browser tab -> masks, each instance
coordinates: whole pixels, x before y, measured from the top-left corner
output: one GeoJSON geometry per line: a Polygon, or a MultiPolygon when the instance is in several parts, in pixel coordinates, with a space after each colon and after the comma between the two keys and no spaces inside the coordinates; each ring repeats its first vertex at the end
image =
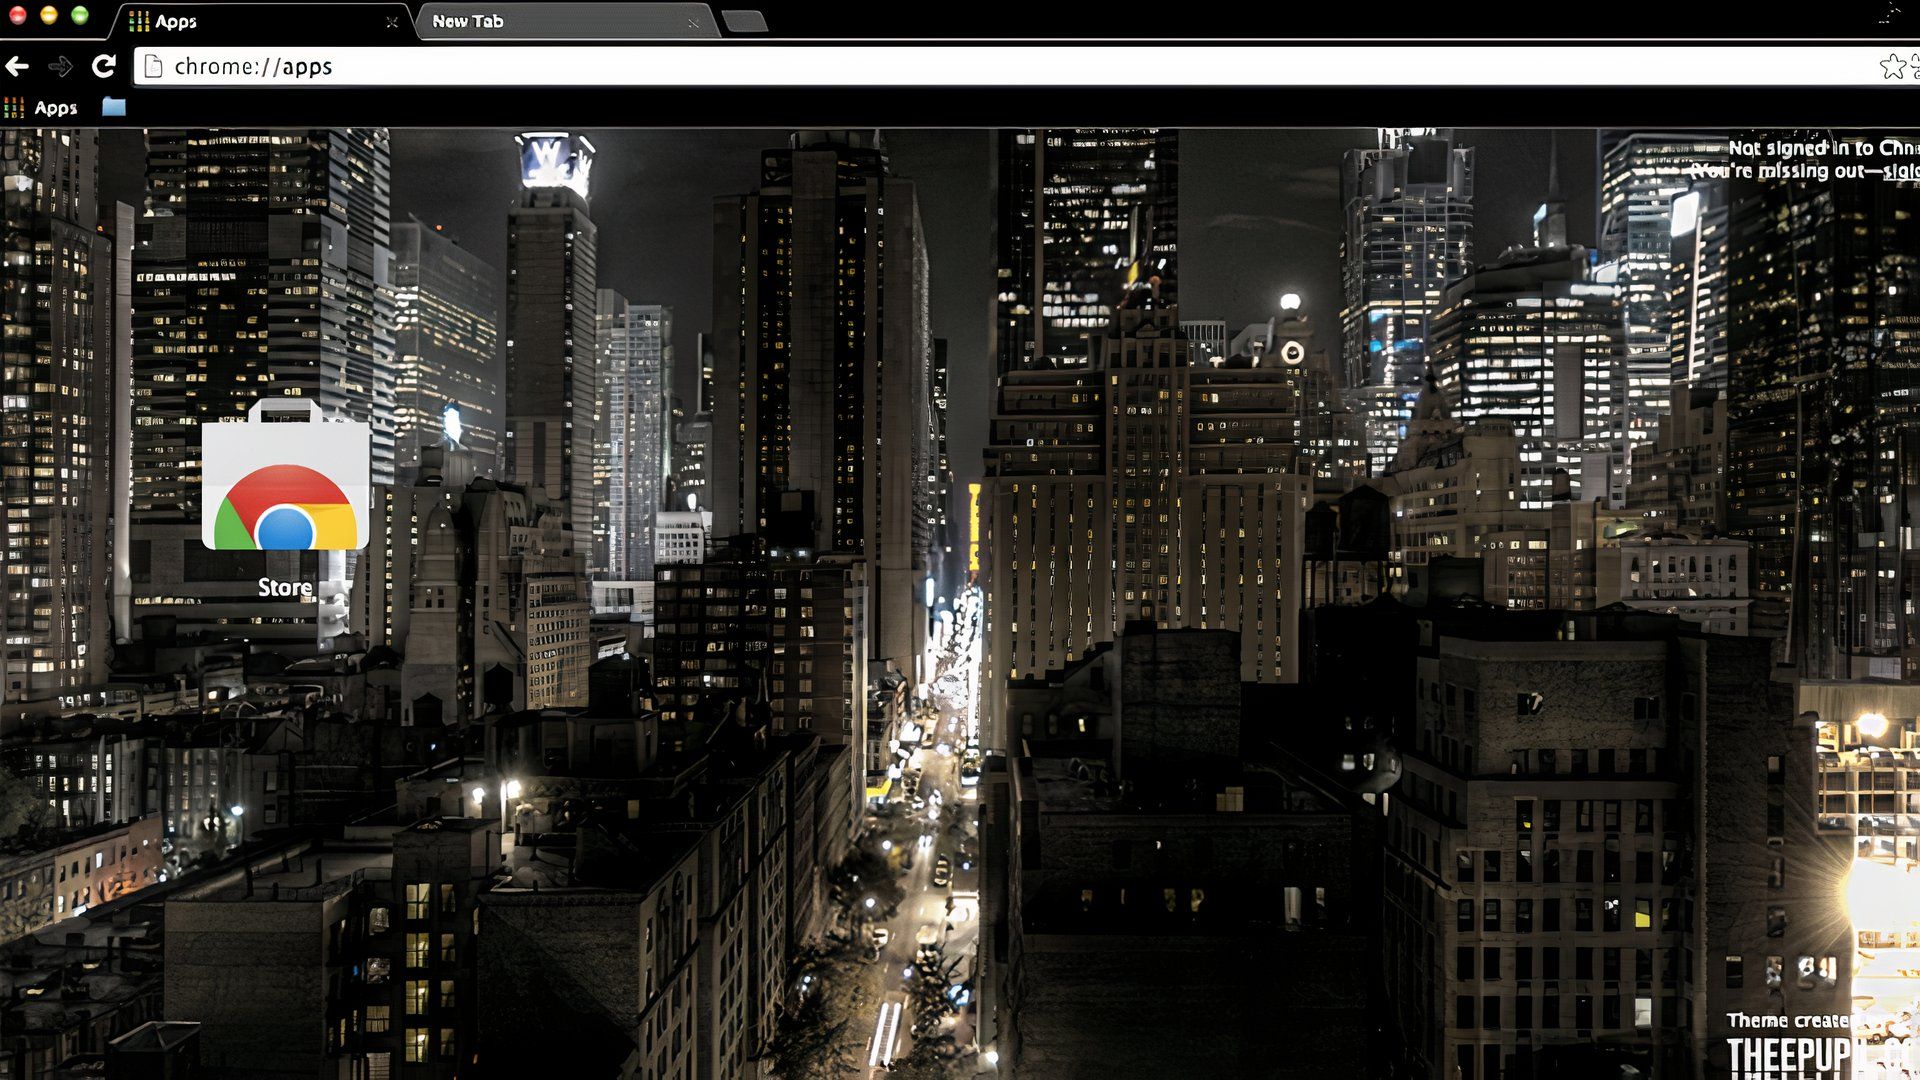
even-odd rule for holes
{"type": "Polygon", "coordinates": [[[471,4],[431,2],[423,4],[414,24],[421,40],[504,41],[547,41],[692,40],[720,38],[720,32],[708,4],[680,2],[594,3],[527,3],[471,4]]]}

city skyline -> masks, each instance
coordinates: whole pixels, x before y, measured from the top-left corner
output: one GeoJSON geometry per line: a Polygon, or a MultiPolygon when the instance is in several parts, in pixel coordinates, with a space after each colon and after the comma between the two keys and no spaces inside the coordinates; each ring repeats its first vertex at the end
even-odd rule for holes
{"type": "MultiPolygon", "coordinates": [[[[1275,315],[1282,292],[1301,293],[1330,354],[1337,357],[1340,304],[1338,169],[1344,152],[1375,140],[1375,129],[1226,129],[1182,128],[1183,316],[1225,320],[1233,329],[1275,315]]],[[[698,385],[696,336],[710,327],[708,206],[712,197],[752,190],[759,152],[785,145],[790,129],[721,130],[613,129],[589,132],[601,149],[595,172],[595,222],[604,233],[601,282],[637,303],[665,305],[675,310],[676,388],[698,385]]],[[[986,311],[993,295],[993,251],[985,236],[992,218],[991,129],[884,131],[893,171],[920,185],[930,262],[931,334],[948,341],[953,362],[952,459],[957,479],[977,478],[986,441],[993,369],[986,311]]],[[[518,195],[515,129],[395,129],[393,219],[445,226],[445,234],[498,269],[506,265],[505,209],[518,195]]],[[[1481,152],[1476,237],[1488,257],[1529,238],[1531,214],[1544,192],[1550,137],[1548,130],[1456,129],[1457,142],[1481,152]]],[[[1572,242],[1592,245],[1597,238],[1594,130],[1560,131],[1557,143],[1572,242]]],[[[140,210],[139,132],[101,132],[102,204],[122,200],[140,210]]]]}

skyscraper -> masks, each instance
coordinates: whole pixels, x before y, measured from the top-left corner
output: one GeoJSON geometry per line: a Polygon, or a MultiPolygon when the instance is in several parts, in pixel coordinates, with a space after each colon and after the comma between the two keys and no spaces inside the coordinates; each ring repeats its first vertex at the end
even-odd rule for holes
{"type": "Polygon", "coordinates": [[[1566,476],[1574,499],[1608,498],[1615,468],[1625,463],[1616,425],[1617,376],[1623,350],[1619,307],[1613,286],[1590,281],[1586,249],[1562,246],[1514,249],[1456,282],[1447,291],[1428,333],[1428,355],[1436,385],[1448,398],[1453,415],[1468,428],[1488,420],[1509,422],[1518,441],[1519,467],[1517,480],[1521,509],[1542,509],[1553,499],[1560,473],[1566,476]]]}
{"type": "Polygon", "coordinates": [[[1807,677],[1838,678],[1901,674],[1900,654],[1909,650],[1907,537],[1914,497],[1913,473],[1920,388],[1920,188],[1868,179],[1819,182],[1794,179],[1733,181],[1730,218],[1727,508],[1730,532],[1753,543],[1755,628],[1787,632],[1786,657],[1807,677]]]}
{"type": "Polygon", "coordinates": [[[1728,265],[1729,214],[1727,180],[1700,180],[1675,197],[1670,213],[1667,293],[1670,378],[1675,385],[1684,381],[1694,393],[1709,392],[1724,394],[1727,385],[1729,296],[1728,265]]]}
{"type": "Polygon", "coordinates": [[[389,138],[385,129],[194,130],[147,133],[148,204],[140,223],[134,273],[129,572],[135,637],[148,625],[162,638],[178,634],[274,641],[284,648],[326,648],[346,627],[349,570],[343,552],[272,551],[239,557],[206,549],[200,539],[200,424],[244,419],[256,399],[291,395],[317,402],[325,413],[370,424],[372,481],[390,485],[394,475],[394,317],[390,281],[389,138]],[[313,585],[316,599],[262,597],[256,580],[262,576],[313,585]]]}
{"type": "Polygon", "coordinates": [[[400,465],[418,464],[422,441],[454,439],[491,470],[501,439],[499,271],[438,228],[413,220],[393,226],[396,355],[399,369],[396,393],[396,452],[400,465]]]}
{"type": "Polygon", "coordinates": [[[0,171],[6,175],[3,246],[8,283],[0,302],[7,333],[0,340],[0,480],[7,534],[0,611],[6,634],[0,669],[1,730],[37,709],[54,709],[92,687],[105,671],[110,603],[107,571],[113,330],[116,324],[112,242],[98,233],[96,134],[91,131],[11,128],[0,134],[0,171]]]}
{"type": "Polygon", "coordinates": [[[752,194],[716,200],[714,228],[714,428],[709,493],[719,537],[758,531],[779,547],[862,556],[868,561],[874,659],[913,664],[927,629],[918,605],[931,535],[932,501],[926,478],[934,471],[926,260],[914,183],[891,174],[881,147],[860,132],[801,132],[785,147],[763,153],[760,188],[752,194]]]}
{"type": "Polygon", "coordinates": [[[506,319],[506,467],[514,482],[542,487],[548,498],[566,503],[576,543],[586,544],[593,533],[597,496],[593,472],[598,431],[596,358],[597,230],[588,213],[588,194],[594,147],[587,138],[563,132],[537,132],[520,135],[522,192],[509,214],[506,319]]]}
{"type": "MultiPolygon", "coordinates": [[[[981,505],[990,602],[985,675],[989,722],[1006,723],[999,700],[1009,680],[1046,678],[1117,638],[1128,624],[1237,631],[1242,681],[1291,682],[1298,678],[1295,650],[1304,518],[1312,487],[1293,442],[1298,394],[1291,368],[1239,360],[1216,366],[1194,362],[1193,345],[1181,335],[1173,308],[1126,309],[1097,341],[1091,368],[1012,372],[1002,377],[981,505]]],[[[987,736],[991,746],[1017,733],[1003,726],[987,736]]]]}
{"type": "Polygon", "coordinates": [[[1011,129],[998,132],[996,193],[996,313],[993,344],[998,372],[1041,366],[1083,366],[1089,362],[1089,341],[1103,332],[1117,309],[1157,287],[1162,303],[1177,304],[1178,198],[1178,132],[1166,129],[1117,128],[1113,129],[1011,129]]]}
{"type": "Polygon", "coordinates": [[[1355,412],[1363,418],[1370,464],[1375,475],[1383,474],[1391,464],[1424,379],[1429,325],[1448,283],[1471,268],[1474,177],[1473,150],[1454,147],[1450,129],[1380,129],[1377,147],[1348,151],[1341,171],[1345,225],[1341,253],[1344,306],[1341,316],[1343,373],[1355,412]]]}
{"type": "Polygon", "coordinates": [[[1653,440],[1658,417],[1668,411],[1672,372],[1671,341],[1673,311],[1668,298],[1674,234],[1673,200],[1691,187],[1703,166],[1725,165],[1728,151],[1726,139],[1700,135],[1635,132],[1618,135],[1605,143],[1600,181],[1599,262],[1612,268],[1619,289],[1626,330],[1620,425],[1630,446],[1653,440]]]}
{"type": "Polygon", "coordinates": [[[598,572],[610,581],[651,581],[654,562],[654,521],[664,502],[671,449],[667,412],[673,364],[671,309],[658,305],[634,305],[612,289],[601,289],[597,301],[597,343],[600,386],[602,456],[605,462],[605,521],[595,521],[598,572]]]}

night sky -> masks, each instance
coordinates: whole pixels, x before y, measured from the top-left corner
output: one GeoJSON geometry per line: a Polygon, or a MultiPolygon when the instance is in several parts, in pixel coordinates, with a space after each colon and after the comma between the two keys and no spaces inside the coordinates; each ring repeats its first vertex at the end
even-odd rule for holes
{"type": "MultiPolygon", "coordinates": [[[[1301,292],[1323,348],[1337,352],[1339,207],[1338,168],[1345,149],[1374,144],[1373,130],[1216,130],[1187,128],[1181,132],[1181,250],[1178,270],[1183,319],[1224,318],[1233,329],[1271,316],[1283,291],[1301,292]]],[[[753,190],[760,150],[785,144],[784,130],[589,130],[600,152],[593,173],[592,215],[599,227],[600,283],[638,302],[673,306],[680,387],[692,385],[695,335],[706,327],[711,303],[711,199],[753,190]]],[[[916,180],[929,253],[932,331],[948,340],[952,376],[951,457],[960,482],[978,475],[992,382],[987,336],[993,290],[990,243],[989,132],[977,130],[888,131],[884,134],[895,174],[916,180]]],[[[442,129],[394,131],[392,215],[440,225],[498,267],[504,264],[506,212],[518,189],[518,159],[511,132],[442,129]]],[[[1455,144],[1476,147],[1476,259],[1485,260],[1528,237],[1532,212],[1544,191],[1550,142],[1546,131],[1462,129],[1455,144]]],[[[1594,240],[1594,132],[1560,132],[1557,148],[1573,243],[1594,240]]],[[[102,196],[141,205],[140,140],[137,132],[103,132],[102,196]]]]}

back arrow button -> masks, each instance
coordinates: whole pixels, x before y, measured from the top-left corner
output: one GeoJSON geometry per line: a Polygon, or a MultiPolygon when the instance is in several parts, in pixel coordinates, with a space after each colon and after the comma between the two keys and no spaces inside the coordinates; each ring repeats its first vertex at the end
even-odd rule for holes
{"type": "Polygon", "coordinates": [[[29,66],[16,55],[10,58],[4,66],[7,73],[11,76],[16,77],[29,66]]]}

